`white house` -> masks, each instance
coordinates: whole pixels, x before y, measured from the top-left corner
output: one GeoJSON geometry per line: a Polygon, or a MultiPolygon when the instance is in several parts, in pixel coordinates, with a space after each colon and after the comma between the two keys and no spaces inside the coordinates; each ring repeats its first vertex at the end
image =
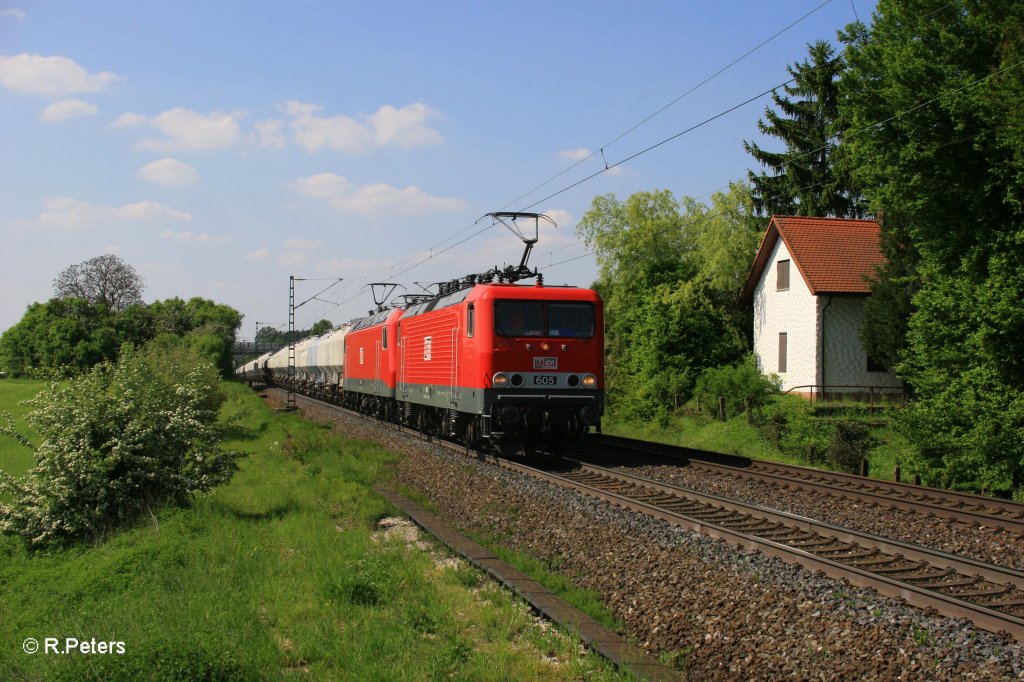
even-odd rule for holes
{"type": "Polygon", "coordinates": [[[894,373],[872,361],[867,355],[860,339],[860,330],[864,316],[864,302],[870,293],[869,278],[884,259],[879,247],[880,229],[877,221],[869,220],[773,216],[759,248],[740,298],[754,306],[754,351],[762,373],[777,373],[783,382],[783,390],[809,396],[840,393],[871,394],[896,391],[901,383],[894,373]]]}

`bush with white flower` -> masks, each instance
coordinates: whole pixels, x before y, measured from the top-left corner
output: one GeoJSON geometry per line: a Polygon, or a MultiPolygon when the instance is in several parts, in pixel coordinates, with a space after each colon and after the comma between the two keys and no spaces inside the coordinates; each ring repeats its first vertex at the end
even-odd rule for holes
{"type": "Polygon", "coordinates": [[[164,503],[183,504],[195,493],[207,491],[229,479],[236,468],[237,454],[219,450],[217,416],[222,401],[216,369],[182,346],[167,344],[137,350],[126,346],[116,364],[104,363],[65,383],[54,383],[29,402],[34,410],[26,417],[41,435],[34,468],[18,479],[0,471],[0,531],[19,535],[37,546],[95,537],[164,503]]]}

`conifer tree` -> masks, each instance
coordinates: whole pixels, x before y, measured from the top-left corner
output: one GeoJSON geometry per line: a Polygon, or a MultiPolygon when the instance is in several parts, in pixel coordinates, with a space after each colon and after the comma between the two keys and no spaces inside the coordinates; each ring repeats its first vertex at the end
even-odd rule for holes
{"type": "Polygon", "coordinates": [[[810,59],[786,68],[794,80],[783,87],[784,95],[774,91],[772,97],[778,112],[767,106],[764,119],[758,121],[758,129],[762,134],[781,140],[785,146],[784,151],[769,151],[752,142],[744,141],[744,149],[770,172],[748,173],[753,189],[754,207],[763,214],[857,217],[863,213],[859,197],[836,166],[834,157],[839,141],[839,98],[838,81],[844,66],[843,59],[834,57],[834,49],[826,41],[818,41],[808,47],[810,59]]]}

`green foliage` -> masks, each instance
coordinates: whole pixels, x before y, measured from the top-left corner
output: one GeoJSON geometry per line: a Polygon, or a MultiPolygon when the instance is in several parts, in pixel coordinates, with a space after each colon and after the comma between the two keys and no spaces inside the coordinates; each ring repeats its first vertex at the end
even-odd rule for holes
{"type": "Polygon", "coordinates": [[[745,411],[747,398],[751,398],[752,406],[763,406],[771,396],[778,394],[781,388],[781,379],[775,374],[768,376],[762,374],[753,355],[747,354],[740,363],[706,369],[698,378],[694,392],[703,405],[710,406],[717,405],[720,396],[725,398],[727,415],[734,416],[745,411]]]}
{"type": "Polygon", "coordinates": [[[842,108],[851,128],[862,132],[845,137],[843,158],[875,210],[883,213],[883,244],[890,261],[880,274],[864,325],[873,357],[893,365],[915,390],[916,398],[899,424],[915,446],[915,463],[928,479],[961,488],[1004,492],[1024,486],[1024,423],[1023,314],[1024,280],[1019,264],[1024,261],[1024,115],[1019,104],[1024,98],[1024,4],[1003,0],[981,3],[937,0],[881,1],[870,28],[854,24],[845,32],[847,69],[841,80],[842,108]]]}
{"type": "Polygon", "coordinates": [[[785,145],[785,151],[771,152],[745,140],[744,148],[763,166],[768,168],[774,175],[747,173],[753,187],[754,207],[766,215],[790,215],[856,217],[863,214],[863,205],[857,192],[852,189],[850,180],[834,160],[840,135],[839,89],[838,82],[844,67],[843,59],[834,57],[833,48],[823,40],[808,46],[810,60],[787,67],[794,83],[782,86],[785,94],[771,93],[778,112],[765,108],[765,121],[757,121],[760,133],[781,140],[785,145]]]}
{"type": "Polygon", "coordinates": [[[829,443],[827,452],[829,460],[837,469],[853,473],[859,473],[862,460],[866,459],[869,451],[874,444],[868,426],[863,423],[851,420],[842,420],[835,423],[833,435],[829,443]]]}
{"type": "Polygon", "coordinates": [[[823,464],[826,460],[826,453],[835,431],[834,422],[816,417],[811,404],[802,398],[791,396],[781,396],[781,399],[770,402],[762,411],[762,416],[757,426],[761,433],[781,451],[790,457],[817,465],[823,464]]]}
{"type": "Polygon", "coordinates": [[[685,197],[681,207],[669,191],[635,193],[622,203],[612,195],[598,196],[576,230],[596,252],[601,275],[595,285],[605,301],[607,362],[606,369],[610,409],[646,418],[659,415],[688,401],[698,376],[705,368],[733,361],[741,357],[748,344],[749,310],[736,302],[736,295],[755,251],[760,230],[752,213],[748,187],[737,183],[727,194],[714,194],[710,207],[685,197]]]}
{"type": "Polygon", "coordinates": [[[333,329],[334,325],[328,320],[322,319],[312,325],[309,331],[309,336],[319,336],[333,329]]]}
{"type": "Polygon", "coordinates": [[[0,648],[0,678],[23,680],[202,680],[469,679],[474,680],[619,679],[610,665],[593,652],[581,653],[579,642],[557,630],[536,628],[529,610],[475,569],[442,567],[435,563],[444,550],[423,551],[398,539],[373,538],[377,519],[395,512],[372,488],[386,477],[396,457],[375,444],[339,438],[331,429],[306,422],[293,413],[275,412],[244,386],[227,382],[221,416],[232,424],[232,439],[221,446],[248,452],[232,480],[184,509],[162,507],[151,521],[105,537],[101,544],[31,552],[18,538],[0,535],[0,640],[19,643],[28,635],[95,637],[125,642],[124,656],[27,656],[18,646],[0,648]],[[365,599],[331,601],[332,584],[351,596],[343,584],[350,572],[374,587],[382,597],[375,606],[351,604],[365,599]],[[282,458],[280,450],[289,437],[304,450],[302,458],[282,458]],[[558,667],[543,659],[556,655],[558,667]]]}
{"type": "Polygon", "coordinates": [[[192,346],[227,376],[233,372],[231,353],[236,333],[243,316],[231,307],[196,297],[186,302],[177,298],[154,302],[148,305],[134,304],[119,310],[73,298],[53,299],[46,303],[32,303],[22,319],[0,337],[0,367],[16,376],[73,376],[101,362],[116,360],[123,344],[142,345],[163,334],[187,338],[192,346]]]}
{"type": "Polygon", "coordinates": [[[292,340],[297,342],[312,336],[319,336],[333,329],[334,325],[329,321],[325,319],[321,319],[308,329],[300,330],[296,330],[292,332],[284,331],[271,326],[265,326],[258,331],[255,337],[255,341],[262,344],[268,344],[285,346],[292,340]]]}
{"type": "Polygon", "coordinates": [[[912,378],[919,396],[904,413],[899,423],[914,445],[915,463],[929,481],[957,488],[1007,494],[1024,486],[1024,388],[1021,375],[1022,327],[1024,315],[1019,301],[1024,300],[1024,278],[1016,267],[996,267],[983,289],[964,277],[941,276],[929,268],[926,284],[916,299],[920,311],[910,320],[909,343],[910,351],[899,370],[912,378]]]}
{"type": "Polygon", "coordinates": [[[164,502],[183,504],[194,493],[211,489],[227,480],[235,468],[234,455],[218,451],[215,423],[222,400],[215,371],[192,352],[159,346],[139,351],[126,346],[116,364],[104,363],[63,384],[53,384],[29,402],[34,409],[27,417],[42,438],[36,453],[36,464],[22,480],[0,473],[0,496],[12,500],[0,506],[0,530],[20,535],[34,545],[45,545],[95,536],[164,502]]]}
{"type": "Polygon", "coordinates": [[[120,345],[118,335],[111,324],[111,316],[102,305],[89,303],[80,299],[54,299],[46,303],[34,303],[29,306],[21,321],[6,331],[0,338],[0,365],[14,376],[28,376],[40,372],[59,370],[66,374],[75,373],[100,362],[116,357],[120,345]]]}

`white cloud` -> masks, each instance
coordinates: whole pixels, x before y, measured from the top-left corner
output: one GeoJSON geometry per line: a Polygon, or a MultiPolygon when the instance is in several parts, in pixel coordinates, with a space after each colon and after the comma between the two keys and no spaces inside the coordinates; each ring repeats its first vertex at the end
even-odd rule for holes
{"type": "Polygon", "coordinates": [[[287,239],[285,243],[287,248],[294,251],[313,250],[322,248],[325,246],[324,242],[319,240],[297,239],[287,239]]]}
{"type": "Polygon", "coordinates": [[[400,188],[381,183],[356,187],[344,177],[331,173],[325,173],[299,179],[285,185],[299,193],[309,197],[327,201],[329,205],[342,211],[359,214],[390,214],[413,215],[443,211],[451,211],[463,208],[466,204],[462,199],[430,196],[414,185],[400,188]]]}
{"type": "Polygon", "coordinates": [[[305,254],[290,252],[280,255],[278,258],[278,263],[283,267],[296,267],[304,265],[307,261],[305,254]]]}
{"type": "Polygon", "coordinates": [[[315,152],[325,148],[352,153],[363,153],[375,147],[392,145],[408,148],[428,144],[435,144],[444,141],[440,133],[426,125],[426,121],[439,116],[438,112],[421,103],[396,108],[390,105],[383,105],[374,113],[365,118],[365,123],[345,115],[326,117],[320,115],[321,106],[291,100],[280,106],[291,119],[290,125],[294,134],[294,141],[309,152],[315,152]]]}
{"type": "Polygon", "coordinates": [[[112,122],[111,127],[125,127],[145,122],[165,136],[161,138],[152,138],[141,141],[135,147],[141,150],[163,152],[183,150],[206,150],[225,149],[237,145],[242,139],[238,119],[244,117],[244,112],[213,112],[205,114],[180,107],[176,107],[149,118],[128,112],[112,122]]]}
{"type": "Polygon", "coordinates": [[[8,9],[0,10],[0,18],[13,18],[19,20],[24,19],[26,15],[22,10],[15,8],[10,8],[8,9]]]}
{"type": "Polygon", "coordinates": [[[252,251],[245,254],[244,259],[254,261],[264,260],[270,257],[273,253],[268,249],[260,249],[258,250],[252,251]]]}
{"type": "MultiPolygon", "coordinates": [[[[567,210],[556,208],[551,208],[544,211],[544,214],[551,218],[559,228],[565,228],[573,226],[575,221],[572,215],[567,210]]],[[[544,221],[540,221],[542,231],[552,226],[544,221]]]]}
{"type": "Polygon", "coordinates": [[[352,189],[352,184],[345,178],[333,173],[323,173],[291,181],[285,185],[305,196],[318,199],[328,199],[342,195],[352,189]]]}
{"type": "Polygon", "coordinates": [[[24,53],[12,56],[0,55],[0,86],[21,93],[56,96],[86,92],[97,92],[104,89],[121,77],[109,72],[91,74],[71,59],[59,56],[47,57],[24,53]]]}
{"type": "Polygon", "coordinates": [[[199,178],[197,171],[191,166],[172,158],[165,158],[150,163],[136,170],[136,176],[149,182],[167,186],[182,186],[197,182],[199,178]]]}
{"type": "Polygon", "coordinates": [[[362,214],[395,213],[410,215],[432,212],[457,210],[465,206],[465,202],[459,199],[432,196],[425,193],[419,188],[415,186],[400,188],[381,183],[360,187],[349,195],[335,198],[330,202],[332,206],[349,212],[362,214]]]}
{"type": "Polygon", "coordinates": [[[167,239],[182,242],[189,242],[193,241],[200,242],[207,242],[211,240],[211,236],[208,233],[196,234],[190,231],[177,232],[170,230],[164,230],[158,234],[161,239],[167,239]]]}
{"type": "Polygon", "coordinates": [[[577,162],[585,159],[590,156],[592,152],[588,149],[584,147],[579,148],[559,151],[557,156],[561,159],[577,162]]]}
{"type": "Polygon", "coordinates": [[[118,245],[109,245],[104,247],[103,254],[119,254],[122,250],[122,246],[118,245]]]}
{"type": "Polygon", "coordinates": [[[92,116],[98,114],[98,107],[94,104],[78,99],[65,99],[51,104],[44,108],[40,115],[40,119],[45,122],[55,122],[83,116],[92,116]]]}
{"type": "Polygon", "coordinates": [[[35,222],[38,227],[67,229],[109,226],[113,223],[128,222],[163,222],[167,221],[188,222],[193,219],[190,214],[153,201],[144,201],[118,206],[99,206],[67,197],[52,197],[45,200],[44,209],[35,222]]]}
{"type": "Polygon", "coordinates": [[[257,144],[264,147],[283,148],[286,143],[286,139],[282,132],[284,122],[277,119],[268,119],[257,123],[254,126],[256,132],[250,136],[250,142],[257,144]]]}
{"type": "Polygon", "coordinates": [[[115,128],[134,126],[144,123],[148,120],[145,115],[129,112],[120,116],[112,122],[110,123],[110,127],[115,128]]]}
{"type": "Polygon", "coordinates": [[[329,273],[337,275],[343,275],[348,279],[356,278],[361,275],[376,273],[394,265],[394,260],[371,260],[352,258],[335,258],[316,264],[316,271],[323,273],[329,273]]]}
{"type": "Polygon", "coordinates": [[[398,109],[389,105],[384,105],[368,118],[374,131],[374,142],[381,146],[392,144],[406,148],[429,144],[439,144],[444,140],[439,132],[425,125],[425,121],[439,116],[438,112],[421,103],[417,103],[398,109]]]}

